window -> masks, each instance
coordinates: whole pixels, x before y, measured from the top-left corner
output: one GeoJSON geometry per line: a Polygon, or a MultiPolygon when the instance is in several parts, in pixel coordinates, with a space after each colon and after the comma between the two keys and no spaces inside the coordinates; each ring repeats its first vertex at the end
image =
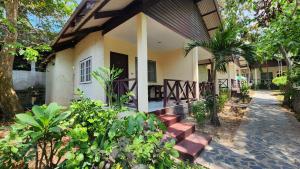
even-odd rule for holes
{"type": "Polygon", "coordinates": [[[273,79],[273,73],[271,72],[266,73],[268,72],[262,72],[261,75],[261,79],[264,80],[269,80],[273,79]]]}
{"type": "MultiPolygon", "coordinates": [[[[153,82],[153,83],[157,82],[156,67],[156,61],[148,60],[148,82],[153,82]]],[[[137,60],[137,56],[135,60],[136,68],[136,77],[137,75],[137,68],[138,70],[137,64],[138,66],[137,62],[138,64],[137,60]]]]}
{"type": "Polygon", "coordinates": [[[91,57],[88,58],[81,61],[80,62],[80,82],[82,83],[86,83],[91,82],[91,57]]]}
{"type": "Polygon", "coordinates": [[[148,60],[148,82],[155,82],[157,81],[156,72],[156,62],[154,61],[148,60]]]}

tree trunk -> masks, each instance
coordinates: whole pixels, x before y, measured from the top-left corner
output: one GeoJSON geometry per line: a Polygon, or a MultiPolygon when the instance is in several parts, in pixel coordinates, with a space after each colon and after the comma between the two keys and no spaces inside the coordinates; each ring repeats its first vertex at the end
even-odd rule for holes
{"type": "MultiPolygon", "coordinates": [[[[18,97],[13,87],[12,75],[14,58],[14,54],[16,50],[15,45],[17,41],[17,37],[18,35],[16,30],[10,30],[6,29],[5,32],[4,45],[5,45],[0,52],[0,88],[0,108],[2,112],[4,117],[10,117],[15,113],[23,111],[18,98],[18,97]]],[[[18,12],[19,2],[18,0],[6,0],[8,1],[4,1],[6,16],[10,23],[16,29],[18,12]]]]}
{"type": "Polygon", "coordinates": [[[290,80],[289,70],[290,72],[292,69],[293,64],[291,59],[288,53],[283,46],[284,45],[280,45],[279,49],[285,60],[288,68],[287,77],[287,84],[284,89],[285,94],[284,95],[283,105],[286,105],[291,106],[291,90],[293,89],[293,85],[291,81],[290,80]]]}
{"type": "Polygon", "coordinates": [[[213,78],[212,78],[214,86],[213,89],[213,109],[211,117],[211,123],[215,126],[219,126],[221,125],[219,120],[217,106],[216,91],[217,80],[216,67],[214,61],[212,64],[212,70],[213,78]]]}

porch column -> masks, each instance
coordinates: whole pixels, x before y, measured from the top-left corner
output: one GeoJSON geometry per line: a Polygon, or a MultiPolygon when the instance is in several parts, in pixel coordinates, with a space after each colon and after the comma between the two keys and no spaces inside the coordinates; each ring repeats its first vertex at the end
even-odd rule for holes
{"type": "Polygon", "coordinates": [[[198,53],[199,55],[198,50],[199,50],[198,47],[196,47],[193,52],[193,81],[197,82],[196,83],[196,99],[199,100],[199,93],[200,95],[199,90],[199,72],[198,67],[199,69],[198,62],[198,57],[199,57],[198,53]]]}
{"type": "Polygon", "coordinates": [[[255,68],[254,71],[254,82],[256,88],[257,83],[258,85],[257,72],[257,68],[255,68]]]}
{"type": "Polygon", "coordinates": [[[147,39],[147,19],[145,14],[140,12],[137,16],[137,44],[137,57],[138,65],[137,69],[138,85],[138,110],[144,112],[148,112],[148,72],[147,63],[148,58],[147,39]]]}

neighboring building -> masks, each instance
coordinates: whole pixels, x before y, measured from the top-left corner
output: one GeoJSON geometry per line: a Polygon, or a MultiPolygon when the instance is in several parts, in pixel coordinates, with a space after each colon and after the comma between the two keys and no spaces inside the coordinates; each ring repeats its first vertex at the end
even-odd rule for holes
{"type": "Polygon", "coordinates": [[[286,74],[287,70],[287,66],[285,61],[283,60],[278,61],[276,60],[271,60],[261,64],[258,63],[254,65],[251,71],[251,82],[257,86],[259,88],[267,89],[269,85],[272,88],[276,86],[272,85],[272,80],[276,77],[278,77],[286,74]]]}
{"type": "Polygon", "coordinates": [[[199,89],[198,82],[203,81],[208,81],[209,74],[201,67],[197,65],[210,53],[200,48],[194,50],[185,57],[184,48],[185,44],[191,40],[209,40],[220,23],[220,17],[214,0],[184,0],[113,0],[109,1],[82,1],[60,33],[53,46],[55,54],[49,56],[46,74],[46,102],[57,102],[67,106],[74,97],[74,91],[78,88],[84,92],[88,98],[106,100],[106,96],[97,81],[91,77],[90,73],[101,66],[122,68],[124,71],[117,85],[130,88],[135,92],[136,97],[131,100],[137,106],[138,110],[148,112],[155,110],[156,103],[164,107],[172,103],[178,103],[182,100],[194,100],[199,98],[199,89]],[[150,97],[154,97],[162,101],[153,103],[150,97]]]}
{"type": "MultiPolygon", "coordinates": [[[[241,57],[233,62],[228,63],[226,68],[226,72],[217,72],[217,76],[218,84],[220,84],[216,86],[217,88],[217,93],[219,92],[219,88],[226,88],[232,90],[238,90],[239,87],[237,78],[238,76],[242,76],[246,77],[248,82],[250,81],[250,77],[248,73],[244,71],[249,69],[249,67],[247,63],[244,58],[241,57]]],[[[212,57],[211,53],[206,50],[203,48],[199,48],[199,60],[198,65],[199,77],[199,81],[200,83],[205,82],[211,82],[212,80],[212,74],[211,69],[212,57]]]]}

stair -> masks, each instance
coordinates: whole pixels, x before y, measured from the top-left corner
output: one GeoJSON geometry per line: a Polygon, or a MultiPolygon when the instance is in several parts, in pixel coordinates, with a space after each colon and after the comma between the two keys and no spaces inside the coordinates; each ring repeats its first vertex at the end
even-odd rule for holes
{"type": "Polygon", "coordinates": [[[154,112],[158,117],[167,127],[167,132],[165,133],[166,137],[171,137],[175,139],[177,144],[173,147],[180,153],[180,157],[184,160],[194,161],[200,154],[209,143],[212,139],[210,136],[196,134],[195,131],[195,125],[181,122],[182,118],[178,115],[166,114],[164,110],[163,112],[162,110],[158,112],[154,112]]]}

